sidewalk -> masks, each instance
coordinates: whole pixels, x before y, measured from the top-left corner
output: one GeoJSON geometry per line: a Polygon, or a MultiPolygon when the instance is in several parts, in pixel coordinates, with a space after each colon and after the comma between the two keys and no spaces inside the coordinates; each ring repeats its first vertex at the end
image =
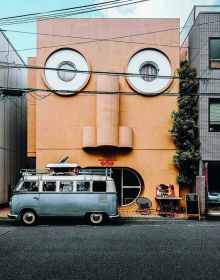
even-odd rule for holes
{"type": "Polygon", "coordinates": [[[0,209],[0,218],[6,218],[9,216],[7,216],[9,212],[9,208],[2,208],[4,209],[0,209]]]}
{"type": "MultiPolygon", "coordinates": [[[[118,208],[119,214],[121,218],[146,218],[163,218],[166,216],[162,215],[159,215],[159,211],[154,210],[156,209],[151,209],[150,213],[141,213],[137,211],[137,206],[136,204],[132,204],[132,205],[124,207],[120,207],[118,208]]],[[[179,219],[187,219],[187,215],[184,213],[175,213],[174,216],[168,215],[167,213],[166,218],[179,219]]]]}
{"type": "MultiPolygon", "coordinates": [[[[132,205],[129,207],[119,207],[118,211],[119,211],[120,218],[164,218],[164,216],[160,215],[159,216],[159,212],[154,210],[151,210],[149,214],[140,214],[142,213],[135,211],[137,210],[137,206],[136,205],[132,205]]],[[[175,213],[174,217],[169,215],[166,215],[166,218],[177,219],[187,219],[187,217],[185,213],[175,213]]],[[[10,208],[2,208],[4,209],[0,209],[0,219],[4,219],[8,217],[9,209],[10,208]]]]}

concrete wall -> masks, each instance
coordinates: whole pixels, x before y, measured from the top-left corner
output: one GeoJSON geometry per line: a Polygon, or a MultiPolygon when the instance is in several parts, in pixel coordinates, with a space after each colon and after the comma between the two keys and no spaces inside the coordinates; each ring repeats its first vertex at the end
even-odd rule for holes
{"type": "MultiPolygon", "coordinates": [[[[19,170],[25,167],[26,161],[26,99],[19,97],[10,97],[4,98],[3,95],[0,99],[0,204],[8,201],[8,186],[16,184],[19,177],[20,177],[19,170]]],[[[12,87],[19,88],[26,87],[26,69],[0,69],[0,87],[12,87]]],[[[0,64],[4,63],[25,64],[15,51],[12,46],[4,35],[0,32],[0,64]]]]}
{"type": "MultiPolygon", "coordinates": [[[[220,75],[220,69],[217,70],[209,69],[209,37],[220,37],[220,13],[201,13],[198,17],[192,30],[189,36],[189,49],[190,51],[189,60],[192,66],[196,67],[198,72],[198,77],[207,78],[215,78],[219,79],[220,75]]],[[[209,161],[213,160],[220,161],[220,132],[209,132],[209,98],[220,98],[220,96],[214,95],[220,93],[220,81],[207,80],[205,81],[200,81],[199,93],[202,93],[199,102],[199,127],[201,146],[202,161],[209,161]],[[212,96],[211,93],[215,93],[212,96]]],[[[202,175],[202,170],[200,170],[200,175],[202,175]]]]}

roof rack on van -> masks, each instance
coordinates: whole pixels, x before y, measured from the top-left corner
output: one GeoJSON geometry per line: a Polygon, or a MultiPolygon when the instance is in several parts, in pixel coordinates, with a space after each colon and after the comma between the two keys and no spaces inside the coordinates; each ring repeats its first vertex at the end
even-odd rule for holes
{"type": "Polygon", "coordinates": [[[78,174],[87,174],[102,175],[111,176],[112,172],[111,168],[99,169],[98,168],[96,169],[97,168],[92,169],[84,168],[86,169],[79,169],[78,174]]]}
{"type": "Polygon", "coordinates": [[[49,172],[49,170],[47,169],[21,169],[20,172],[21,174],[28,175],[33,175],[44,174],[48,174],[49,172]]]}
{"type": "Polygon", "coordinates": [[[34,175],[38,176],[38,180],[40,180],[41,179],[43,174],[49,174],[50,172],[50,170],[46,169],[21,169],[20,172],[21,173],[23,178],[24,178],[28,176],[34,175]]]}
{"type": "Polygon", "coordinates": [[[111,168],[100,169],[96,168],[92,169],[87,168],[83,169],[79,169],[78,172],[79,175],[97,175],[104,176],[106,177],[106,181],[108,176],[109,176],[110,178],[113,172],[111,168]]]}
{"type": "Polygon", "coordinates": [[[20,172],[21,173],[23,178],[28,176],[32,176],[34,175],[38,176],[38,180],[42,179],[42,175],[62,175],[66,176],[65,175],[71,176],[69,175],[84,175],[85,179],[88,179],[88,176],[98,175],[101,177],[105,176],[105,180],[107,180],[107,177],[111,177],[113,172],[111,168],[103,168],[105,169],[93,168],[89,169],[89,168],[82,169],[78,169],[76,173],[69,172],[63,171],[58,170],[58,171],[49,168],[47,169],[21,169],[20,172]]]}

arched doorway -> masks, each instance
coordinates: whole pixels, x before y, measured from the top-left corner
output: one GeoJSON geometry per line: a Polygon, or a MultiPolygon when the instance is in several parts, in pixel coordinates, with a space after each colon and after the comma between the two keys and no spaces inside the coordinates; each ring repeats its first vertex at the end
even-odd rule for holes
{"type": "MultiPolygon", "coordinates": [[[[118,201],[119,205],[121,206],[125,206],[130,204],[133,203],[140,194],[144,184],[143,185],[143,180],[139,173],[132,169],[127,167],[113,167],[111,168],[112,172],[111,177],[114,179],[116,186],[118,201]]],[[[88,167],[91,169],[95,169],[98,167],[88,167]]]]}
{"type": "Polygon", "coordinates": [[[123,168],[112,168],[112,178],[113,178],[115,182],[118,195],[118,201],[120,206],[125,206],[135,201],[137,197],[139,197],[141,190],[143,186],[143,180],[139,174],[135,171],[132,169],[125,167],[121,167],[123,168]]]}

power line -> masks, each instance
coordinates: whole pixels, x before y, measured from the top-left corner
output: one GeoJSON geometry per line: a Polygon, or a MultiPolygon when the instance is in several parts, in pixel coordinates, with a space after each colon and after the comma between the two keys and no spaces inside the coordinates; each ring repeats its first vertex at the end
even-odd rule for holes
{"type": "MultiPolygon", "coordinates": [[[[50,96],[50,95],[55,93],[55,92],[71,94],[79,94],[77,93],[84,94],[101,94],[120,95],[141,95],[140,93],[132,92],[122,92],[116,91],[118,92],[102,91],[82,91],[84,90],[79,91],[61,90],[54,90],[38,88],[20,88],[4,87],[0,87],[0,91],[3,90],[13,91],[21,90],[28,94],[30,92],[44,92],[51,93],[46,96],[46,97],[50,96]]],[[[170,93],[173,95],[178,95],[178,93],[170,93]]],[[[169,92],[167,95],[170,94],[169,92]]]]}
{"type": "MultiPolygon", "coordinates": [[[[133,37],[145,35],[150,35],[156,33],[171,31],[178,30],[181,28],[179,27],[175,28],[173,28],[158,30],[141,33],[132,34],[128,35],[120,36],[109,38],[96,38],[88,37],[74,36],[59,34],[55,34],[36,32],[23,31],[15,30],[3,29],[0,31],[7,32],[22,33],[26,34],[37,35],[47,36],[56,37],[66,38],[81,39],[87,40],[102,41],[107,41],[116,40],[116,42],[120,42],[116,39],[119,39],[133,37]]],[[[121,41],[123,42],[129,42],[127,41],[121,41]]],[[[73,20],[76,18],[72,18],[73,20]]],[[[154,26],[155,28],[155,25],[151,25],[154,26]]],[[[139,43],[144,43],[142,42],[141,42],[139,43]]],[[[202,25],[201,23],[200,25],[202,25]]],[[[157,25],[156,27],[158,27],[157,25]]]]}
{"type": "MultiPolygon", "coordinates": [[[[114,72],[116,73],[111,72],[107,72],[91,71],[92,74],[102,74],[121,75],[134,75],[136,76],[141,74],[125,73],[120,73],[114,72]]],[[[115,38],[124,38],[134,36],[138,36],[146,34],[147,33],[143,33],[139,34],[134,34],[125,36],[117,37],[115,38]]],[[[179,79],[179,77],[172,76],[157,76],[157,78],[168,78],[179,79]]],[[[217,78],[198,78],[196,79],[203,80],[220,80],[217,78]]],[[[161,32],[165,31],[165,30],[162,30],[158,31],[148,32],[148,34],[157,33],[157,32],[161,32]]],[[[111,39],[95,39],[93,38],[94,41],[101,40],[107,41],[111,39]]],[[[198,24],[199,25],[207,24],[211,23],[215,23],[213,22],[208,22],[210,23],[206,23],[198,24]]],[[[56,68],[52,69],[52,68],[49,70],[57,70],[55,71],[59,70],[56,68]]],[[[129,43],[128,41],[124,41],[122,42],[129,43]]],[[[67,69],[66,69],[66,71],[72,71],[67,69]]],[[[65,69],[62,69],[62,71],[65,71],[65,69]]],[[[186,26],[185,28],[189,27],[190,26],[186,26]]],[[[191,26],[196,26],[196,24],[191,26]]],[[[173,29],[169,29],[170,32],[170,30],[174,30],[173,29]]],[[[81,37],[83,39],[87,39],[82,37],[81,37]]],[[[60,36],[58,35],[53,35],[56,36],[60,36]]],[[[118,41],[113,41],[116,42],[120,42],[118,41]]],[[[88,43],[86,42],[81,42],[84,43],[88,43]]],[[[168,31],[168,29],[167,28],[166,31],[168,31]]],[[[136,42],[132,42],[130,43],[134,43],[136,42]]],[[[44,68],[42,69],[46,69],[48,68],[44,68]]],[[[18,67],[21,68],[21,66],[18,67]]],[[[153,75],[152,75],[153,77],[155,76],[153,75]]],[[[217,22],[219,21],[214,21],[217,22]]],[[[177,29],[176,27],[175,29],[177,29]]],[[[143,44],[145,44],[144,42],[143,44]]],[[[153,45],[155,45],[154,43],[153,45]]],[[[197,54],[196,55],[197,57],[197,54]]]]}
{"type": "MultiPolygon", "coordinates": [[[[24,17],[33,16],[35,15],[36,16],[42,15],[48,13],[58,12],[70,10],[79,8],[79,7],[82,8],[94,6],[98,6],[100,4],[96,3],[98,4],[93,4],[78,6],[78,7],[66,8],[54,10],[52,10],[44,12],[32,13],[26,14],[15,16],[8,17],[2,18],[0,18],[0,20],[5,20],[24,17]]],[[[113,0],[115,1],[109,1],[108,2],[106,1],[101,3],[109,3],[121,1],[122,0],[113,0]]]]}
{"type": "MultiPolygon", "coordinates": [[[[180,47],[179,45],[159,44],[152,44],[141,42],[132,41],[128,41],[118,40],[120,39],[139,36],[148,35],[163,32],[178,30],[195,26],[199,26],[220,22],[220,21],[210,21],[207,23],[201,23],[188,26],[173,28],[159,30],[141,33],[127,35],[109,38],[98,38],[100,39],[88,37],[73,36],[58,34],[41,33],[35,32],[20,31],[3,29],[0,31],[7,32],[11,32],[29,34],[39,35],[46,36],[69,38],[86,40],[90,40],[91,41],[81,42],[75,42],[67,44],[62,44],[49,46],[32,48],[28,48],[17,50],[15,51],[25,51],[37,49],[41,49],[57,47],[62,47],[66,46],[82,44],[91,43],[99,41],[107,41],[123,43],[128,43],[144,45],[162,46],[171,47],[180,47]]],[[[181,47],[184,48],[189,48],[187,47],[181,47]]],[[[195,49],[200,49],[198,48],[192,48],[195,49]]],[[[1,52],[7,52],[5,51],[0,51],[1,52]]]]}
{"type": "MultiPolygon", "coordinates": [[[[101,38],[101,39],[86,37],[76,37],[67,35],[59,34],[37,33],[39,32],[28,32],[16,30],[0,29],[0,31],[9,32],[21,33],[30,34],[35,34],[49,36],[75,38],[84,39],[101,40],[111,40],[125,38],[129,37],[140,36],[144,35],[157,33],[162,32],[178,30],[182,29],[181,33],[185,28],[190,28],[194,26],[200,26],[209,24],[213,23],[217,23],[220,22],[220,21],[216,20],[218,21],[211,21],[202,23],[194,24],[186,26],[173,28],[159,30],[141,33],[133,34],[122,36],[115,37],[108,39],[101,38]]],[[[150,1],[148,0],[144,0],[140,1],[140,0],[137,2],[141,2],[150,1]]],[[[125,0],[128,1],[138,1],[136,0],[125,0]]],[[[1,22],[1,17],[0,20],[0,25],[2,25],[1,22]]],[[[111,2],[115,2],[116,0],[114,1],[109,1],[111,2]]],[[[123,0],[118,0],[121,1],[123,0]]],[[[132,4],[134,3],[129,3],[132,4]]],[[[105,3],[107,3],[106,1],[105,3]]],[[[96,5],[95,3],[94,5],[96,5]]],[[[153,26],[155,26],[154,24],[153,26]]]]}
{"type": "Polygon", "coordinates": [[[56,10],[49,11],[45,12],[28,14],[16,16],[12,17],[2,18],[3,24],[5,21],[6,25],[8,23],[21,23],[28,20],[33,19],[35,20],[39,18],[40,20],[51,18],[52,14],[54,18],[58,16],[59,15],[65,16],[65,15],[67,12],[82,9],[82,11],[86,8],[99,7],[103,5],[103,4],[106,5],[113,4],[122,0],[114,0],[116,1],[111,1],[88,5],[72,7],[73,8],[68,8],[56,10]],[[20,18],[20,22],[16,19],[20,18]]]}
{"type": "MultiPolygon", "coordinates": [[[[99,38],[101,39],[95,38],[82,37],[76,36],[60,35],[34,32],[17,31],[9,30],[5,30],[5,29],[1,31],[8,32],[12,32],[24,34],[28,34],[48,36],[68,38],[76,39],[89,40],[91,41],[77,42],[75,42],[67,44],[63,44],[47,46],[43,47],[30,48],[20,49],[16,51],[24,51],[37,49],[41,49],[57,47],[61,47],[74,45],[90,43],[97,42],[105,42],[105,41],[109,42],[122,43],[131,44],[135,44],[149,46],[158,46],[169,47],[178,48],[181,46],[177,45],[164,44],[148,43],[144,42],[128,41],[119,40],[112,38],[99,38]]],[[[0,51],[1,52],[7,52],[5,51],[0,51]]],[[[186,48],[188,47],[183,47],[186,48]]]]}
{"type": "Polygon", "coordinates": [[[96,71],[90,70],[86,71],[82,70],[74,70],[62,68],[62,69],[50,67],[37,66],[25,65],[9,63],[0,61],[0,69],[6,69],[13,68],[20,69],[22,68],[36,70],[47,70],[56,71],[69,72],[85,74],[91,74],[104,75],[117,76],[136,77],[141,77],[143,76],[160,78],[167,79],[171,79],[169,78],[175,79],[179,79],[179,77],[175,76],[162,76],[146,74],[132,73],[121,72],[103,71],[96,71]]]}
{"type": "Polygon", "coordinates": [[[5,18],[0,19],[0,23],[3,27],[3,25],[7,25],[25,23],[33,22],[33,21],[37,20],[41,21],[53,18],[62,17],[66,17],[80,14],[93,12],[96,11],[114,8],[119,7],[136,4],[139,3],[148,1],[150,0],[115,0],[113,1],[103,2],[95,4],[92,4],[84,6],[80,6],[69,8],[64,9],[45,12],[41,13],[22,15],[13,17],[5,18]],[[44,14],[48,13],[48,15],[44,14]]]}
{"type": "MultiPolygon", "coordinates": [[[[150,77],[158,79],[175,79],[179,80],[181,78],[178,76],[168,76],[145,74],[136,73],[122,72],[104,71],[86,70],[88,71],[72,69],[74,70],[68,69],[62,68],[62,69],[50,67],[37,66],[25,65],[10,63],[0,61],[0,69],[6,69],[13,68],[20,69],[25,68],[23,69],[42,70],[47,70],[56,71],[69,72],[85,74],[90,74],[105,75],[116,76],[135,77],[144,77],[142,76],[150,77]]],[[[205,81],[211,80],[216,81],[220,81],[220,78],[206,78],[199,77],[194,79],[205,81]]]]}
{"type": "MultiPolygon", "coordinates": [[[[3,90],[7,90],[11,91],[15,90],[21,90],[25,93],[27,94],[33,92],[45,92],[50,94],[41,97],[43,98],[40,99],[43,99],[54,94],[55,92],[64,93],[68,93],[73,95],[78,94],[88,95],[92,94],[113,95],[127,95],[131,96],[135,95],[138,96],[143,95],[150,96],[151,92],[147,93],[143,93],[119,91],[113,91],[115,92],[107,91],[97,91],[91,90],[93,91],[83,90],[78,91],[64,90],[55,90],[40,88],[26,88],[6,87],[0,87],[0,91],[3,90]]],[[[220,98],[220,93],[193,93],[193,96],[219,96],[220,98]]],[[[167,97],[175,96],[179,96],[179,92],[171,92],[173,93],[167,92],[162,92],[164,93],[159,93],[156,95],[161,96],[169,96],[167,97]]],[[[186,95],[191,96],[192,96],[190,93],[186,93],[186,95]]],[[[155,96],[155,92],[151,94],[154,94],[154,95],[151,96],[155,96]]],[[[38,97],[40,97],[39,94],[38,97]]]]}
{"type": "MultiPolygon", "coordinates": [[[[53,45],[41,47],[29,48],[20,49],[16,49],[17,52],[24,51],[36,50],[43,49],[48,49],[58,47],[66,47],[75,45],[79,45],[83,44],[96,42],[99,41],[106,41],[122,43],[131,44],[145,45],[145,47],[152,46],[158,46],[179,48],[179,46],[178,45],[174,45],[158,44],[154,44],[138,42],[127,41],[109,40],[101,40],[97,39],[97,40],[88,41],[84,42],[80,42],[65,44],[53,45]]],[[[0,51],[0,53],[4,53],[8,51],[0,51]]],[[[9,52],[13,52],[16,50],[11,50],[9,52]]],[[[183,48],[187,48],[189,47],[185,47],[183,48]]],[[[198,49],[197,47],[196,49],[198,49]]]]}

